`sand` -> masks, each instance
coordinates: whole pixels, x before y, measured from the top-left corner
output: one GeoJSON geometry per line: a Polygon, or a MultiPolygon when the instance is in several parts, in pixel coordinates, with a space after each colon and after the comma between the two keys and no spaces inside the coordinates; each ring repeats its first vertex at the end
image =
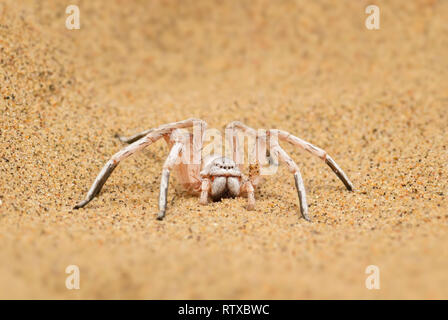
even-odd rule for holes
{"type": "Polygon", "coordinates": [[[0,298],[132,298],[143,299],[204,298],[330,299],[448,298],[448,181],[448,1],[374,1],[381,9],[381,30],[371,31],[364,26],[366,1],[264,1],[70,1],[81,9],[81,30],[66,30],[65,25],[67,1],[1,0],[0,11],[0,298]],[[100,195],[83,210],[72,210],[73,205],[83,198],[102,165],[123,146],[113,135],[127,134],[196,116],[208,122],[210,127],[220,129],[232,120],[240,120],[255,128],[277,128],[286,130],[325,149],[348,174],[357,189],[350,194],[322,161],[289,145],[284,146],[301,168],[307,191],[312,223],[300,218],[293,176],[283,167],[256,190],[256,211],[245,211],[246,198],[230,199],[204,206],[171,184],[167,217],[163,222],[155,220],[161,171],[168,149],[162,141],[119,164],[100,195]],[[366,290],[366,266],[377,265],[380,271],[380,290],[366,290]],[[77,265],[80,270],[80,290],[66,289],[66,266],[77,265]]]}

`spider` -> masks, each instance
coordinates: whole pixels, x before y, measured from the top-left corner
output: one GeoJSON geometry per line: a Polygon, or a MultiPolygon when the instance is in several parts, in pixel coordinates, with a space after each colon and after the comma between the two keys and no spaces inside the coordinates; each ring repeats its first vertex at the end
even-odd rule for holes
{"type": "Polygon", "coordinates": [[[226,132],[231,132],[226,138],[230,146],[230,156],[226,157],[219,154],[213,154],[202,158],[201,154],[207,125],[205,121],[198,119],[189,119],[167,124],[138,133],[130,137],[122,137],[117,135],[121,142],[129,144],[110,159],[101,170],[87,194],[85,199],[77,204],[74,209],[82,208],[98,195],[104,184],[113,171],[122,160],[162,138],[169,144],[170,151],[163,166],[158,204],[159,208],[157,219],[162,220],[165,216],[167,205],[167,196],[170,172],[175,172],[182,187],[188,191],[199,196],[200,204],[205,205],[211,200],[218,201],[223,198],[243,196],[247,197],[247,210],[254,210],[255,206],[254,188],[261,182],[260,167],[260,153],[264,145],[264,153],[276,156],[287,165],[288,169],[294,176],[296,189],[297,189],[301,213],[304,219],[311,221],[309,215],[304,184],[298,166],[278,143],[278,139],[272,139],[268,149],[266,149],[266,138],[274,136],[291,144],[307,151],[323,160],[334,172],[344,184],[349,191],[353,191],[353,186],[347,176],[331,157],[323,150],[285,131],[276,129],[266,130],[264,136],[255,130],[237,121],[232,122],[226,126],[226,132]],[[251,149],[256,156],[257,161],[249,166],[249,175],[242,174],[242,166],[237,162],[241,155],[236,137],[238,132],[251,136],[255,139],[257,145],[251,149]],[[189,153],[187,161],[179,162],[181,156],[184,156],[189,153]],[[193,133],[185,132],[187,128],[194,128],[193,133]],[[199,128],[199,134],[194,133],[199,128]]]}

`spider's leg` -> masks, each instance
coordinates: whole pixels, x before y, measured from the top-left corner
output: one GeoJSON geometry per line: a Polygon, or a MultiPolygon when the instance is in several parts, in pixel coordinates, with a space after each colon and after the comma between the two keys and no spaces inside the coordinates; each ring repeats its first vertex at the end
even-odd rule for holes
{"type": "Polygon", "coordinates": [[[82,208],[90,202],[101,190],[106,181],[117,166],[119,162],[128,157],[134,153],[146,147],[158,139],[163,135],[159,135],[150,135],[135,142],[124,148],[120,151],[113,155],[111,159],[106,163],[100,172],[89,190],[85,199],[77,204],[74,209],[82,208]]]}
{"type": "Polygon", "coordinates": [[[271,134],[278,134],[279,138],[288,142],[298,147],[307,151],[323,160],[333,171],[344,184],[349,191],[353,191],[353,185],[347,176],[344,172],[330,156],[323,150],[285,131],[279,130],[270,130],[271,134]]]}
{"type": "Polygon", "coordinates": [[[226,155],[236,162],[237,165],[242,169],[243,164],[242,163],[242,156],[240,153],[240,149],[239,140],[236,132],[241,132],[248,135],[257,138],[257,133],[254,129],[249,127],[238,121],[234,121],[226,125],[225,132],[226,144],[227,142],[226,151],[226,155]]]}
{"type": "Polygon", "coordinates": [[[229,129],[238,129],[244,132],[252,135],[256,135],[257,134],[256,130],[246,125],[239,121],[233,121],[226,126],[226,130],[229,129]]]}
{"type": "Polygon", "coordinates": [[[144,137],[154,130],[153,128],[133,135],[128,137],[122,136],[121,136],[117,134],[114,136],[117,138],[122,142],[125,143],[130,144],[144,137]]]}
{"type": "MultiPolygon", "coordinates": [[[[202,133],[204,130],[205,132],[206,123],[199,119],[192,118],[185,120],[171,123],[159,126],[158,128],[147,130],[148,134],[144,137],[140,137],[143,133],[138,134],[128,138],[124,138],[123,142],[128,142],[135,141],[114,155],[106,164],[98,175],[91,187],[85,199],[76,205],[74,209],[82,208],[90,202],[100,191],[106,181],[121,160],[146,147],[159,139],[163,136],[171,133],[174,129],[193,127],[198,123],[202,133]]],[[[200,141],[202,144],[202,137],[200,141]]]]}
{"type": "Polygon", "coordinates": [[[226,138],[234,161],[242,167],[241,159],[244,159],[240,153],[245,151],[240,149],[238,139],[236,135],[238,131],[249,137],[248,144],[249,175],[241,187],[242,191],[246,193],[248,201],[247,208],[249,210],[255,210],[255,201],[254,188],[261,182],[260,170],[260,166],[265,164],[265,157],[259,155],[262,150],[266,153],[266,138],[265,134],[261,135],[254,129],[238,121],[230,122],[226,127],[226,138]]]}
{"type": "Polygon", "coordinates": [[[295,184],[298,194],[300,205],[301,214],[305,220],[310,221],[311,220],[308,214],[308,207],[306,197],[306,193],[302,177],[299,168],[289,155],[277,144],[273,146],[271,150],[279,156],[280,160],[284,161],[288,167],[289,170],[294,174],[295,184]]]}
{"type": "Polygon", "coordinates": [[[199,119],[196,119],[193,118],[185,120],[171,123],[163,125],[157,128],[153,128],[140,132],[128,137],[122,136],[118,134],[115,135],[121,142],[129,144],[134,142],[144,137],[155,130],[165,129],[169,128],[174,129],[192,127],[197,123],[198,124],[205,130],[206,124],[205,122],[199,119]]]}
{"type": "Polygon", "coordinates": [[[225,156],[229,157],[231,159],[242,169],[242,167],[240,161],[238,152],[239,148],[239,143],[238,138],[236,134],[236,128],[232,127],[228,127],[231,125],[227,125],[225,131],[225,140],[226,144],[225,148],[225,156]]]}
{"type": "Polygon", "coordinates": [[[179,157],[183,147],[183,143],[176,142],[171,149],[169,154],[165,162],[163,167],[162,174],[160,189],[159,200],[159,211],[157,219],[162,220],[165,216],[167,204],[167,197],[169,181],[170,171],[173,167],[179,157]]]}
{"type": "Polygon", "coordinates": [[[353,191],[354,188],[352,183],[344,172],[337,164],[329,155],[326,155],[325,161],[326,163],[333,171],[339,178],[344,184],[349,191],[353,191]]]}

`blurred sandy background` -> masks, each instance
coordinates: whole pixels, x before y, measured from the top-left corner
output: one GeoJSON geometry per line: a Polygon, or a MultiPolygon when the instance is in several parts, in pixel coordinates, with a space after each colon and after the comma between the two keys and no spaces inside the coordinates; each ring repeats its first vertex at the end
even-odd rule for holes
{"type": "Polygon", "coordinates": [[[368,1],[117,1],[46,1],[0,0],[0,298],[281,298],[292,299],[341,298],[448,298],[448,166],[448,1],[372,1],[381,8],[381,30],[369,32],[364,25],[368,1]],[[284,146],[301,167],[309,199],[312,224],[301,219],[292,175],[284,167],[257,190],[257,209],[251,213],[245,210],[246,199],[227,200],[201,207],[196,199],[171,186],[166,221],[155,221],[161,168],[168,149],[162,141],[123,162],[107,182],[101,194],[85,210],[73,211],[72,206],[83,197],[106,160],[123,146],[113,137],[116,132],[127,134],[194,116],[206,120],[211,128],[220,128],[234,119],[255,127],[285,129],[325,149],[349,175],[357,190],[350,194],[326,165],[289,145],[284,146]],[[81,267],[81,289],[69,291],[65,286],[65,268],[72,263],[81,267]],[[77,3],[81,11],[81,30],[65,29],[66,6],[77,3]],[[365,289],[365,267],[376,264],[380,269],[381,290],[365,289]]]}

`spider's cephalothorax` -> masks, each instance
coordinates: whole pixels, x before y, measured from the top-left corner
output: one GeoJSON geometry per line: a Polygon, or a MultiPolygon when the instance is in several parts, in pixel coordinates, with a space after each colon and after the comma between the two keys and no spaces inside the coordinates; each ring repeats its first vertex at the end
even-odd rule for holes
{"type": "Polygon", "coordinates": [[[204,169],[199,173],[203,179],[208,178],[211,182],[211,197],[214,201],[218,201],[224,198],[232,198],[237,197],[240,193],[242,175],[240,169],[233,160],[217,155],[215,155],[204,161],[205,163],[204,169]]]}
{"type": "MultiPolygon", "coordinates": [[[[130,137],[119,137],[120,141],[130,144],[114,155],[105,165],[95,180],[87,194],[86,198],[75,206],[74,209],[82,208],[97,195],[108,178],[120,161],[164,137],[171,149],[163,167],[159,198],[159,210],[158,219],[162,220],[165,216],[167,204],[167,196],[170,171],[176,172],[179,182],[186,190],[199,195],[201,204],[207,204],[210,198],[215,201],[228,197],[246,196],[248,200],[248,210],[253,210],[255,206],[254,190],[261,180],[259,159],[263,159],[260,152],[267,152],[254,147],[256,163],[249,166],[249,176],[244,175],[241,170],[243,166],[235,161],[241,158],[235,137],[238,131],[250,135],[257,147],[260,143],[266,145],[266,136],[275,136],[279,139],[287,142],[309,152],[323,160],[334,172],[344,184],[349,191],[353,190],[353,185],[343,171],[329,155],[323,150],[285,131],[275,129],[267,130],[265,135],[261,135],[255,130],[237,121],[226,126],[226,133],[230,131],[229,142],[232,156],[228,158],[221,155],[213,155],[202,158],[203,143],[205,135],[206,123],[198,119],[190,119],[163,125],[157,128],[147,130],[130,137]],[[189,133],[185,134],[181,128],[192,128],[199,129],[199,134],[189,133]],[[178,161],[182,157],[186,161],[178,161]]],[[[298,194],[301,214],[306,220],[310,220],[308,212],[305,189],[298,166],[283,149],[276,140],[271,139],[268,151],[270,155],[274,155],[287,165],[290,172],[294,174],[295,184],[298,194]]]]}

